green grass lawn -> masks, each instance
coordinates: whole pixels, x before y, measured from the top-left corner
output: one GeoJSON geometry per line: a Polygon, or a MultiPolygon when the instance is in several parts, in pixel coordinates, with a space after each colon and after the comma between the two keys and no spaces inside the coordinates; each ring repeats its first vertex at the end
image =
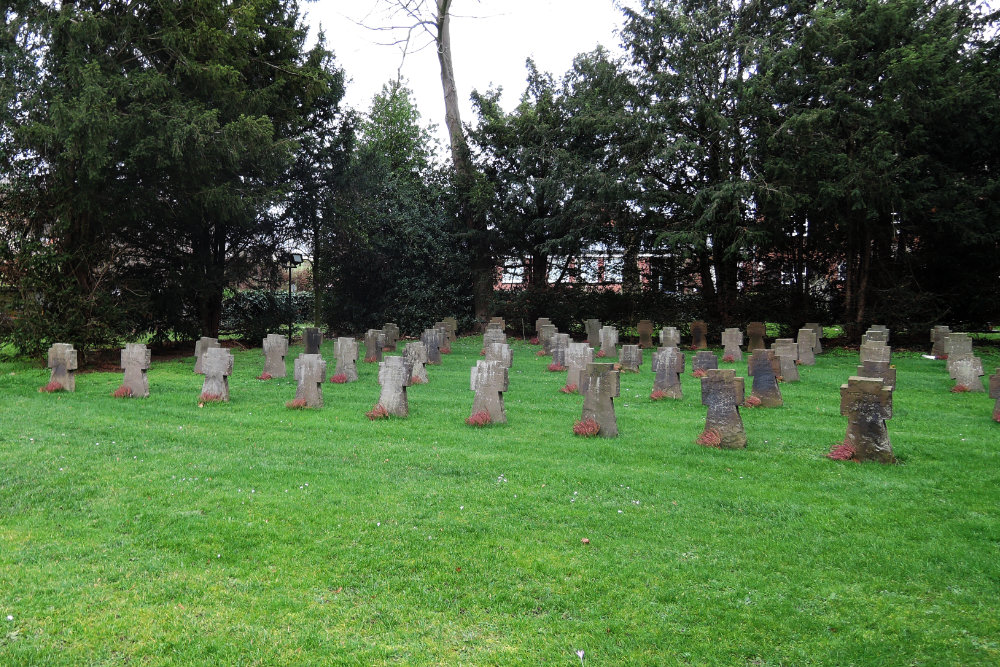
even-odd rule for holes
{"type": "MultiPolygon", "coordinates": [[[[566,373],[549,373],[533,347],[518,342],[506,400],[509,424],[476,430],[463,424],[472,406],[468,369],[479,358],[480,338],[460,339],[441,367],[429,367],[431,383],[409,389],[411,417],[370,423],[363,414],[378,400],[375,365],[362,363],[359,383],[324,386],[326,408],[292,412],[283,405],[295,395],[293,378],[258,382],[263,360],[259,350],[237,352],[231,404],[197,407],[202,378],[192,373],[193,359],[153,362],[149,399],[113,399],[121,374],[97,373],[78,375],[76,394],[38,394],[49,375],[40,365],[0,364],[0,664],[540,664],[585,665],[907,665],[998,664],[1000,651],[1000,425],[990,420],[993,402],[983,394],[952,394],[944,363],[901,352],[894,356],[899,378],[889,430],[900,466],[831,462],[824,455],[845,436],[838,387],[856,370],[857,351],[830,350],[794,384],[784,384],[785,408],[742,410],[750,446],[744,451],[720,451],[693,444],[705,424],[698,381],[686,374],[683,401],[650,402],[649,351],[640,375],[624,375],[617,410],[621,437],[610,441],[572,436],[583,398],[559,393],[566,373]]],[[[980,349],[990,373],[1000,364],[996,349],[980,349]]],[[[332,342],[323,347],[332,372],[332,342]]]]}

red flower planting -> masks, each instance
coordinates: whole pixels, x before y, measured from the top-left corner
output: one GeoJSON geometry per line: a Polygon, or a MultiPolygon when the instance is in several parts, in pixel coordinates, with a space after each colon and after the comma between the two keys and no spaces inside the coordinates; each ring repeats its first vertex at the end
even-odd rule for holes
{"type": "Polygon", "coordinates": [[[547,356],[545,355],[547,354],[543,351],[545,350],[540,350],[536,352],[536,356],[539,357],[547,356]]]}
{"type": "Polygon", "coordinates": [[[532,339],[531,337],[530,344],[533,345],[538,345],[540,342],[538,338],[537,337],[533,337],[532,339]]]}
{"type": "Polygon", "coordinates": [[[575,384],[568,384],[560,388],[560,392],[568,394],[574,394],[578,393],[578,386],[575,384]]]}
{"type": "Polygon", "coordinates": [[[599,358],[604,358],[607,356],[605,351],[603,350],[599,350],[596,354],[595,356],[599,358]]]}
{"type": "Polygon", "coordinates": [[[696,440],[696,443],[703,446],[716,448],[720,448],[722,437],[718,430],[713,428],[708,428],[701,433],[696,440]]]}
{"type": "Polygon", "coordinates": [[[293,409],[298,410],[307,408],[307,401],[303,398],[298,398],[293,400],[286,402],[285,406],[289,409],[293,409]]]}
{"type": "Polygon", "coordinates": [[[972,391],[969,386],[959,384],[954,386],[950,390],[951,393],[964,393],[972,391]]]}
{"type": "Polygon", "coordinates": [[[411,385],[417,385],[425,383],[425,380],[419,377],[414,375],[415,376],[411,376],[411,385]]]}
{"type": "Polygon", "coordinates": [[[219,394],[206,393],[202,393],[199,399],[200,403],[216,403],[223,402],[223,397],[219,394]]]}
{"type": "Polygon", "coordinates": [[[724,355],[722,359],[723,363],[731,363],[735,361],[735,359],[733,355],[724,355]]]}
{"type": "Polygon", "coordinates": [[[343,373],[333,375],[329,378],[329,382],[339,384],[347,383],[347,376],[343,373]]]}
{"type": "Polygon", "coordinates": [[[449,344],[448,346],[442,347],[439,350],[441,354],[451,354],[452,351],[449,344]]]}
{"type": "Polygon", "coordinates": [[[702,378],[706,377],[707,373],[705,370],[701,369],[696,369],[698,370],[693,371],[692,375],[696,378],[702,378]]]}
{"type": "Polygon", "coordinates": [[[476,427],[483,427],[488,425],[492,422],[488,411],[482,410],[471,415],[465,420],[465,424],[476,427]]]}
{"type": "Polygon", "coordinates": [[[132,391],[129,387],[122,385],[113,392],[112,392],[111,396],[115,398],[129,398],[133,395],[132,391]]]}
{"type": "Polygon", "coordinates": [[[994,421],[1000,423],[1000,410],[995,410],[992,416],[992,417],[994,421]]]}
{"type": "Polygon", "coordinates": [[[856,453],[856,448],[845,439],[841,444],[835,445],[827,455],[827,458],[834,460],[852,460],[856,453]]]}
{"type": "Polygon", "coordinates": [[[37,390],[40,392],[46,393],[50,393],[62,391],[66,389],[58,382],[53,380],[37,390]]]}
{"type": "Polygon", "coordinates": [[[377,361],[377,356],[375,355],[369,355],[371,356],[366,356],[364,359],[364,363],[373,363],[377,361]]]}
{"type": "Polygon", "coordinates": [[[662,390],[654,390],[650,395],[650,399],[654,401],[658,401],[663,399],[667,397],[667,393],[662,390]]]}
{"type": "Polygon", "coordinates": [[[264,372],[259,376],[257,378],[258,380],[265,381],[273,379],[273,377],[270,373],[264,372]]]}
{"type": "Polygon", "coordinates": [[[575,422],[573,428],[574,434],[584,437],[592,437],[598,435],[601,426],[592,418],[588,418],[585,420],[580,420],[575,422]]]}
{"type": "Polygon", "coordinates": [[[560,372],[568,370],[566,367],[560,364],[554,362],[548,365],[547,370],[551,372],[560,372]]]}
{"type": "Polygon", "coordinates": [[[939,360],[946,360],[950,357],[949,356],[948,354],[943,354],[936,356],[936,359],[939,360]]]}
{"type": "Polygon", "coordinates": [[[748,408],[752,408],[760,406],[762,402],[760,398],[752,394],[745,398],[743,405],[748,408]]]}
{"type": "Polygon", "coordinates": [[[486,352],[485,348],[482,348],[480,352],[480,356],[485,356],[486,352]]]}
{"type": "Polygon", "coordinates": [[[378,403],[371,411],[365,413],[369,420],[374,421],[380,419],[385,419],[389,417],[389,414],[385,407],[378,403]]]}
{"type": "Polygon", "coordinates": [[[390,352],[394,351],[395,348],[394,348],[390,346],[385,346],[381,349],[383,349],[383,352],[390,352]]]}

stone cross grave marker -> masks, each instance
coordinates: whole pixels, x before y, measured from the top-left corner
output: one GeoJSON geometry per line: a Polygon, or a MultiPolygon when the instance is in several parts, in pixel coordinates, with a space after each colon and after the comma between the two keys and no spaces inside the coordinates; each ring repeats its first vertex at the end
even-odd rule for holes
{"type": "Polygon", "coordinates": [[[891,347],[883,342],[876,341],[863,342],[859,349],[860,359],[862,363],[865,361],[880,361],[891,362],[891,347]]]}
{"type": "Polygon", "coordinates": [[[510,345],[503,343],[491,343],[485,347],[485,360],[495,362],[508,369],[512,366],[512,351],[510,345]]]}
{"type": "Polygon", "coordinates": [[[949,373],[953,362],[952,357],[956,358],[966,354],[972,354],[973,349],[971,337],[966,333],[956,333],[948,334],[946,341],[946,353],[948,357],[947,366],[949,373]]]}
{"type": "Polygon", "coordinates": [[[653,326],[652,321],[645,319],[639,321],[637,327],[637,331],[639,338],[639,347],[645,349],[653,348],[654,346],[652,340],[653,326]]]}
{"type": "Polygon", "coordinates": [[[719,435],[718,447],[726,449],[741,449],[746,447],[747,439],[738,407],[743,404],[745,392],[744,378],[736,377],[734,369],[711,369],[701,381],[702,404],[707,407],[705,434],[713,432],[719,435]]]}
{"type": "Polygon", "coordinates": [[[228,402],[230,397],[228,378],[233,372],[234,366],[234,357],[226,348],[212,347],[207,350],[202,358],[205,377],[201,394],[205,397],[216,397],[220,400],[228,402]]]}
{"type": "Polygon", "coordinates": [[[566,365],[566,356],[571,339],[570,334],[557,333],[549,339],[549,343],[552,359],[552,363],[565,367],[566,365]]]}
{"type": "Polygon", "coordinates": [[[600,350],[607,357],[613,357],[617,355],[618,333],[617,329],[612,326],[603,326],[600,331],[600,350]]]}
{"type": "Polygon", "coordinates": [[[498,362],[480,360],[471,368],[470,389],[475,392],[471,415],[484,411],[489,414],[491,423],[507,423],[503,398],[503,394],[508,388],[508,369],[498,362]]]}
{"type": "Polygon", "coordinates": [[[707,349],[708,345],[707,340],[707,325],[704,321],[698,320],[690,323],[691,341],[691,345],[692,349],[699,350],[707,349]]]}
{"type": "Polygon", "coordinates": [[[685,369],[685,357],[677,346],[661,347],[653,354],[652,369],[655,374],[653,392],[663,392],[667,397],[677,399],[682,398],[682,386],[680,378],[685,369]]]}
{"type": "Polygon", "coordinates": [[[382,361],[385,336],[383,331],[379,329],[367,329],[364,339],[365,353],[364,363],[375,363],[382,361]]]}
{"type": "Polygon", "coordinates": [[[889,332],[884,326],[878,325],[874,325],[865,332],[863,338],[863,342],[877,342],[888,343],[889,339],[889,332]]]}
{"type": "Polygon", "coordinates": [[[574,343],[570,344],[567,354],[566,362],[567,370],[567,386],[575,386],[578,390],[582,384],[582,374],[586,369],[587,365],[593,362],[594,349],[587,343],[574,343]]]}
{"type": "Polygon", "coordinates": [[[543,348],[544,353],[547,355],[551,354],[552,344],[552,340],[557,334],[557,328],[551,324],[547,324],[542,326],[539,338],[539,341],[543,348]]]}
{"type": "Polygon", "coordinates": [[[618,430],[613,400],[620,395],[620,379],[619,372],[615,370],[613,364],[607,363],[590,363],[582,375],[582,384],[580,391],[584,396],[584,400],[581,420],[594,419],[600,427],[598,436],[609,438],[618,436],[618,430]]]}
{"type": "Polygon", "coordinates": [[[798,355],[798,346],[793,339],[776,339],[773,344],[772,348],[778,360],[779,370],[779,375],[784,382],[798,382],[800,379],[796,363],[798,355]]]}
{"type": "Polygon", "coordinates": [[[267,374],[274,378],[282,377],[286,377],[287,371],[285,358],[288,351],[288,342],[286,336],[271,333],[262,342],[263,353],[265,357],[264,367],[262,372],[267,374]]]}
{"type": "Polygon", "coordinates": [[[446,341],[449,343],[457,341],[457,329],[458,323],[456,318],[448,316],[442,319],[441,323],[446,327],[447,333],[446,341]]]}
{"type": "Polygon", "coordinates": [[[57,383],[66,391],[75,393],[75,372],[78,367],[78,360],[77,353],[72,344],[60,343],[55,343],[48,348],[47,359],[50,376],[49,384],[57,383]]]}
{"type": "Polygon", "coordinates": [[[483,338],[484,348],[492,344],[497,343],[505,344],[507,339],[505,333],[497,327],[490,326],[485,330],[483,338]]]}
{"type": "Polygon", "coordinates": [[[125,371],[122,385],[128,389],[132,397],[146,398],[150,395],[147,372],[151,365],[151,352],[144,343],[128,343],[121,351],[121,368],[125,371]]]}
{"type": "Polygon", "coordinates": [[[385,408],[389,415],[400,417],[408,417],[408,404],[406,388],[411,385],[412,373],[412,366],[401,356],[392,356],[384,359],[379,365],[378,381],[381,386],[379,404],[385,408]]]}
{"type": "Polygon", "coordinates": [[[823,327],[818,323],[806,323],[803,327],[813,330],[815,337],[815,343],[813,347],[813,354],[821,354],[823,351],[821,341],[824,337],[823,327]]]}
{"type": "Polygon", "coordinates": [[[406,344],[403,355],[406,361],[410,363],[412,369],[411,384],[425,384],[429,382],[429,378],[426,367],[427,359],[426,348],[423,343],[414,341],[406,344]]]}
{"type": "Polygon", "coordinates": [[[548,317],[540,317],[536,319],[535,330],[536,337],[541,343],[541,334],[542,326],[547,325],[553,324],[548,317]]]}
{"type": "Polygon", "coordinates": [[[443,354],[450,352],[450,346],[453,341],[454,343],[455,338],[452,334],[448,324],[443,321],[441,321],[434,324],[433,328],[439,331],[440,335],[441,335],[439,348],[443,354]]]}
{"type": "Polygon", "coordinates": [[[798,331],[797,343],[798,347],[799,363],[802,365],[811,366],[815,365],[815,331],[809,328],[803,328],[798,331]]]}
{"type": "Polygon", "coordinates": [[[322,387],[326,377],[327,362],[318,354],[301,354],[294,361],[294,377],[297,383],[295,400],[304,399],[308,407],[313,408],[323,407],[323,400],[322,387]]]}
{"type": "Polygon", "coordinates": [[[848,424],[844,444],[849,445],[854,451],[852,458],[859,461],[876,461],[884,463],[891,463],[895,462],[885,421],[892,417],[892,390],[879,379],[851,376],[847,384],[841,386],[840,414],[848,417],[848,424]]]}
{"type": "Polygon", "coordinates": [[[424,330],[420,340],[424,344],[427,354],[428,364],[435,365],[441,365],[442,361],[440,349],[443,342],[440,330],[434,328],[424,330]]]}
{"type": "Polygon", "coordinates": [[[953,362],[951,357],[949,357],[950,366],[949,371],[949,375],[951,379],[955,380],[955,387],[964,387],[971,392],[984,392],[983,383],[979,378],[984,375],[984,371],[981,359],[970,353],[958,355],[953,362]]]}
{"type": "Polygon", "coordinates": [[[868,328],[868,333],[874,333],[880,335],[884,335],[884,342],[889,343],[889,337],[890,333],[888,327],[884,325],[873,324],[868,328]]]}
{"type": "Polygon", "coordinates": [[[602,328],[602,324],[600,320],[594,319],[587,319],[584,324],[588,343],[592,348],[597,349],[600,347],[600,332],[602,328]]]}
{"type": "Polygon", "coordinates": [[[675,327],[662,327],[659,336],[661,347],[680,347],[680,331],[675,327]]]}
{"type": "Polygon", "coordinates": [[[641,347],[638,345],[623,345],[619,355],[619,365],[621,371],[626,372],[639,373],[642,364],[643,354],[641,347]]]}
{"type": "Polygon", "coordinates": [[[726,328],[722,335],[722,343],[724,347],[723,356],[724,361],[728,360],[733,362],[742,361],[742,352],[741,347],[743,343],[743,335],[739,328],[726,328]]]}
{"type": "Polygon", "coordinates": [[[882,380],[885,385],[894,389],[896,388],[896,369],[887,361],[865,360],[857,368],[857,376],[862,377],[876,378],[882,380]]]}
{"type": "Polygon", "coordinates": [[[708,350],[699,350],[694,356],[692,360],[692,372],[702,371],[704,373],[711,369],[718,369],[718,359],[716,354],[708,350]]]}
{"type": "Polygon", "coordinates": [[[747,348],[748,353],[752,354],[755,349],[766,349],[765,339],[766,333],[766,325],[762,322],[750,322],[747,327],[747,334],[749,341],[747,348]]]}
{"type": "Polygon", "coordinates": [[[391,351],[395,351],[399,340],[400,332],[398,325],[392,322],[388,322],[383,325],[382,330],[385,334],[384,347],[385,348],[391,351]]]}
{"type": "Polygon", "coordinates": [[[354,382],[358,380],[357,362],[359,358],[359,354],[358,341],[351,337],[338,337],[335,343],[335,376],[343,375],[347,382],[354,382]]]}
{"type": "Polygon", "coordinates": [[[323,340],[323,332],[318,328],[314,327],[310,327],[305,329],[303,334],[304,354],[320,354],[323,340]]]}
{"type": "Polygon", "coordinates": [[[506,324],[504,318],[496,316],[491,318],[488,323],[488,325],[498,325],[501,330],[504,331],[506,330],[506,324]]]}
{"type": "Polygon", "coordinates": [[[763,407],[779,407],[783,405],[783,398],[776,378],[780,372],[779,361],[772,350],[757,349],[752,352],[748,362],[748,374],[753,377],[751,395],[760,400],[763,407]]]}
{"type": "Polygon", "coordinates": [[[204,374],[203,365],[203,358],[208,349],[219,347],[219,343],[217,338],[207,337],[202,337],[196,342],[194,355],[195,359],[194,373],[199,374],[204,374]]]}
{"type": "Polygon", "coordinates": [[[943,358],[946,353],[945,346],[947,339],[951,332],[949,327],[944,325],[933,326],[930,333],[930,339],[932,343],[932,347],[931,354],[939,359],[943,358]]]}
{"type": "Polygon", "coordinates": [[[996,400],[992,417],[995,422],[1000,422],[1000,368],[996,368],[995,372],[989,379],[989,397],[996,400]]]}

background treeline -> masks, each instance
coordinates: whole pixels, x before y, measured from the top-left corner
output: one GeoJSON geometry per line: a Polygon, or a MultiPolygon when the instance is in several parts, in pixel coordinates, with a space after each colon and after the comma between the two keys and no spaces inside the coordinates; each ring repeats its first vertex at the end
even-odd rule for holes
{"type": "Polygon", "coordinates": [[[519,288],[497,291],[492,310],[514,322],[547,315],[563,325],[592,316],[626,325],[646,316],[665,324],[702,316],[718,327],[762,318],[794,325],[808,319],[844,323],[853,332],[873,321],[921,331],[935,321],[979,326],[1000,316],[1000,56],[997,13],[971,3],[920,0],[807,2],[642,0],[623,11],[621,59],[603,50],[581,55],[561,78],[540,72],[530,63],[521,105],[506,113],[495,90],[473,93],[479,119],[466,128],[476,174],[455,179],[403,85],[388,83],[364,113],[342,108],[345,76],[323,38],[310,47],[296,3],[288,0],[137,2],[15,0],[7,3],[0,45],[0,165],[0,279],[3,283],[2,340],[31,355],[58,339],[89,348],[146,336],[160,340],[231,331],[255,339],[266,322],[285,322],[289,309],[336,332],[356,332],[391,319],[411,333],[450,313],[471,327],[477,270],[469,259],[487,251],[499,267],[519,267],[519,288]],[[289,304],[281,295],[281,252],[297,245],[311,257],[310,292],[289,304]],[[582,291],[589,257],[618,264],[613,291],[582,291]]]}

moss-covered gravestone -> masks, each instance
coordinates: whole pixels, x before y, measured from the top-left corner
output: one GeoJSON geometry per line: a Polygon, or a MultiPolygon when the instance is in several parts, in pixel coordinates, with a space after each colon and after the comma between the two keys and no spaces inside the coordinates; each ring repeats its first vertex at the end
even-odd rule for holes
{"type": "Polygon", "coordinates": [[[848,417],[848,425],[843,445],[849,449],[851,459],[859,461],[877,461],[883,463],[891,463],[895,461],[885,421],[892,417],[892,389],[888,387],[879,379],[852,376],[847,383],[841,386],[841,414],[848,417]]]}
{"type": "Polygon", "coordinates": [[[707,409],[705,429],[699,439],[699,444],[727,449],[741,449],[746,447],[747,438],[739,411],[739,406],[743,403],[745,392],[744,378],[735,376],[735,371],[731,369],[710,369],[701,380],[702,403],[707,409]]]}

